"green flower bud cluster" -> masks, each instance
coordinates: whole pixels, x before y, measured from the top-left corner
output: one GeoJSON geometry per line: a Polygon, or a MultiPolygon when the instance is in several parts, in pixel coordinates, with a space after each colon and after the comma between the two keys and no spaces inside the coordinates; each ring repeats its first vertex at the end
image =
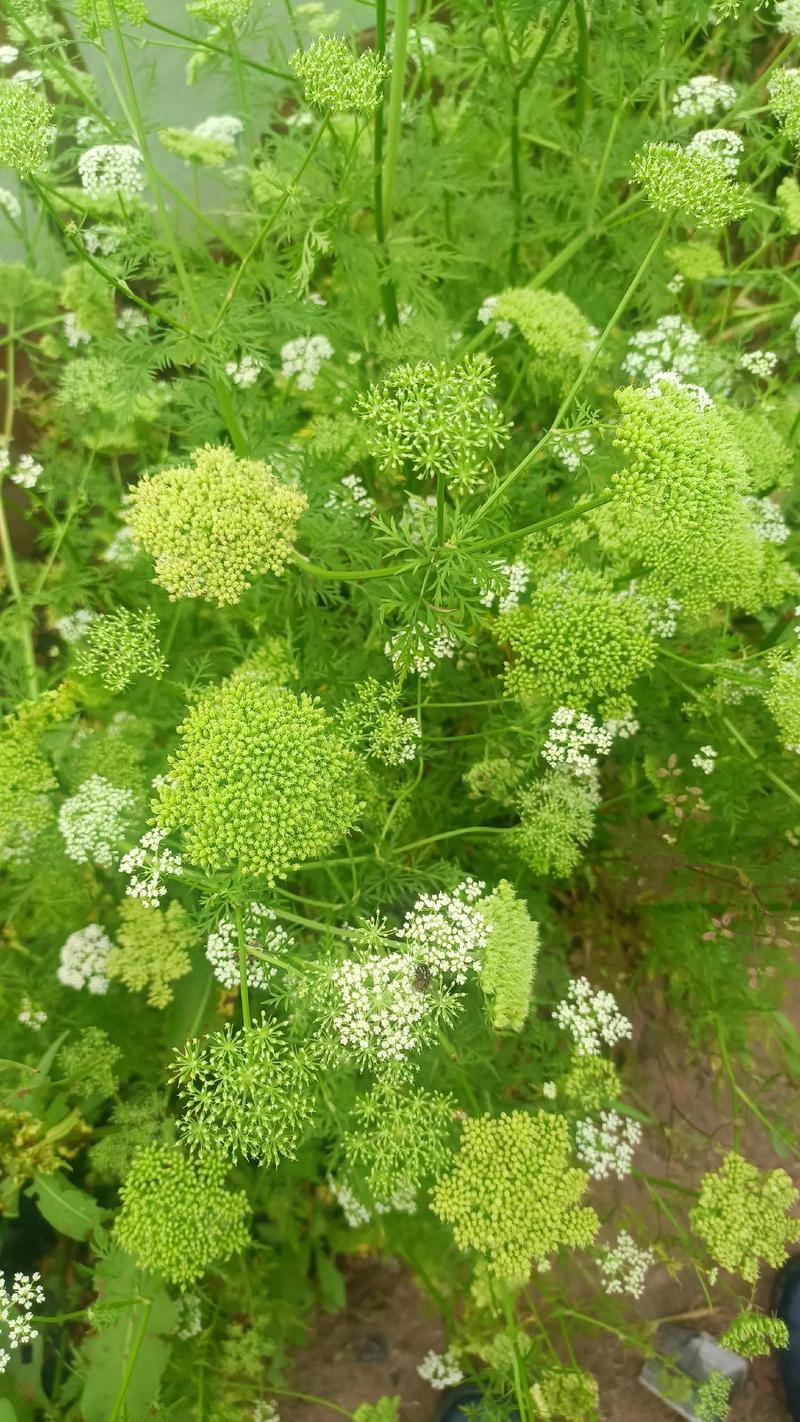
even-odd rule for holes
{"type": "Polygon", "coordinates": [[[675,244],[667,250],[666,255],[680,274],[690,281],[700,281],[723,276],[725,271],[724,261],[716,248],[710,242],[696,241],[675,244]]]}
{"type": "Polygon", "coordinates": [[[770,108],[780,123],[785,134],[796,146],[800,147],[800,68],[787,68],[776,71],[769,85],[770,108]]]}
{"type": "Polygon", "coordinates": [[[355,687],[355,700],[347,704],[341,712],[340,723],[348,741],[356,740],[362,744],[365,753],[387,765],[396,767],[416,758],[421,728],[416,717],[403,714],[398,705],[403,690],[399,683],[381,684],[371,677],[355,687]]]}
{"type": "Polygon", "coordinates": [[[464,776],[464,780],[472,797],[492,799],[505,806],[509,806],[513,803],[514,795],[525,772],[525,763],[505,755],[500,755],[474,762],[464,776]]]}
{"type": "Polygon", "coordinates": [[[800,1239],[800,1220],[787,1218],[787,1213],[796,1203],[800,1195],[788,1174],[782,1169],[763,1172],[732,1151],[726,1157],[720,1170],[703,1176],[698,1203],[691,1210],[692,1228],[705,1243],[711,1255],[720,1266],[750,1283],[755,1283],[762,1259],[772,1268],[778,1268],[786,1258],[786,1244],[800,1239]]]}
{"type": "Polygon", "coordinates": [[[235,25],[244,21],[250,12],[252,5],[252,0],[192,0],[187,5],[187,13],[200,16],[210,23],[217,25],[235,25]]]}
{"type": "Polygon", "coordinates": [[[205,869],[237,868],[244,874],[264,878],[270,885],[307,860],[325,854],[356,822],[362,807],[355,794],[357,760],[319,704],[310,697],[264,686],[259,680],[221,683],[198,702],[178,729],[180,746],[170,760],[170,774],[158,791],[155,806],[159,825],[183,832],[186,856],[205,869]]]}
{"type": "Polygon", "coordinates": [[[138,676],[160,678],[167,666],[157,638],[158,619],[152,611],[133,611],[120,607],[115,612],[95,618],[81,641],[76,660],[76,670],[80,676],[91,677],[96,675],[108,690],[117,693],[125,689],[138,676]]]}
{"type": "Polygon", "coordinates": [[[106,1032],[96,1026],[90,1026],[83,1031],[75,1042],[65,1045],[58,1054],[57,1074],[69,1080],[74,1090],[84,1097],[97,1093],[106,1098],[115,1095],[118,1085],[118,1080],[114,1069],[121,1056],[121,1049],[110,1040],[106,1032]]]}
{"type": "Polygon", "coordinates": [[[44,164],[50,143],[50,130],[54,113],[53,108],[41,94],[29,84],[3,80],[0,84],[0,168],[7,167],[26,177],[36,173],[44,164]]]}
{"type": "Polygon", "coordinates": [[[150,1006],[160,1009],[167,1007],[173,998],[172,984],[191,970],[190,950],[197,943],[197,936],[182,905],[175,900],[165,909],[148,907],[139,899],[128,897],[121,903],[116,937],[117,945],[109,953],[106,965],[108,978],[117,978],[131,991],[147,991],[147,1000],[150,1006]]]}
{"type": "Polygon", "coordinates": [[[763,694],[765,703],[776,721],[782,741],[788,750],[800,754],[800,646],[795,646],[789,656],[777,649],[769,658],[769,680],[763,694]]]}
{"type": "Polygon", "coordinates": [[[308,505],[304,493],[280,483],[264,461],[237,458],[229,448],[206,446],[193,452],[191,465],[144,476],[131,492],[129,518],[135,539],[155,559],[155,579],[172,597],[198,597],[221,606],[238,602],[254,575],[282,572],[290,554],[296,523],[308,505]]]}
{"type": "Polygon", "coordinates": [[[396,473],[411,472],[420,477],[431,477],[441,473],[466,492],[480,485],[489,467],[488,452],[504,444],[508,431],[493,397],[494,373],[491,363],[481,355],[471,355],[456,364],[447,361],[404,364],[395,367],[385,379],[373,385],[356,403],[354,410],[364,420],[370,451],[383,468],[396,473]]]}
{"type": "Polygon", "coordinates": [[[729,404],[724,411],[724,416],[746,461],[750,488],[756,493],[770,490],[776,486],[787,487],[791,484],[794,471],[795,453],[776,426],[774,419],[761,411],[753,408],[743,409],[729,404]]]}
{"type": "Polygon", "coordinates": [[[264,1018],[238,1033],[230,1026],[199,1041],[191,1041],[176,1053],[172,1072],[185,1113],[177,1123],[180,1135],[191,1150],[202,1155],[223,1151],[234,1160],[240,1157],[276,1166],[283,1157],[293,1158],[304,1128],[313,1117],[315,1105],[314,1079],[308,1051],[288,1046],[282,1025],[264,1018]]]}
{"type": "Polygon", "coordinates": [[[563,1371],[549,1368],[531,1388],[531,1396],[543,1422],[596,1422],[599,1408],[599,1388],[596,1380],[590,1373],[580,1370],[563,1371]]]}
{"type": "Polygon", "coordinates": [[[399,1396],[384,1396],[374,1404],[364,1403],[357,1407],[354,1414],[355,1422],[399,1422],[399,1408],[401,1400],[399,1396]]]}
{"type": "Polygon", "coordinates": [[[495,1117],[487,1115],[465,1122],[461,1143],[450,1172],[437,1183],[432,1193],[432,1210],[446,1223],[452,1224],[456,1243],[461,1250],[474,1249],[487,1256],[491,1272],[500,1278],[529,1274],[532,1261],[543,1261],[561,1245],[589,1247],[600,1224],[593,1209],[579,1206],[589,1176],[571,1165],[571,1139],[567,1119],[554,1114],[515,1111],[495,1117]]]}
{"type": "Polygon", "coordinates": [[[751,1308],[746,1308],[734,1318],[720,1338],[720,1344],[748,1359],[758,1356],[770,1354],[773,1350],[787,1348],[789,1341],[788,1329],[785,1322],[776,1316],[757,1312],[751,1308]]]}
{"type": "Polygon", "coordinates": [[[622,1084],[616,1067],[612,1061],[602,1056],[579,1054],[572,1058],[567,1072],[561,1084],[563,1095],[568,1104],[585,1115],[599,1112],[619,1099],[622,1093],[622,1084]]]}
{"type": "MultiPolygon", "coordinates": [[[[675,596],[687,613],[703,616],[725,601],[754,611],[781,594],[789,576],[775,547],[759,539],[752,525],[752,513],[743,498],[749,492],[748,463],[723,416],[712,405],[706,393],[663,380],[655,388],[624,388],[615,395],[623,415],[614,444],[627,454],[627,467],[613,476],[613,485],[626,508],[627,535],[650,572],[647,589],[657,597],[675,596]]],[[[609,523],[600,533],[605,542],[616,535],[609,523]]]]}
{"type": "Polygon", "coordinates": [[[485,947],[480,982],[490,1004],[492,1026],[497,1030],[521,1031],[528,1016],[539,948],[539,925],[532,920],[523,901],[518,899],[511,884],[501,879],[491,896],[480,902],[480,910],[491,930],[485,947]]]}
{"type": "Polygon", "coordinates": [[[204,166],[219,168],[230,162],[235,156],[235,147],[233,142],[217,137],[208,136],[184,128],[172,127],[159,130],[158,137],[161,144],[167,151],[186,162],[198,163],[204,166]]]}
{"type": "Polygon", "coordinates": [[[156,1097],[147,1097],[128,1101],[118,1101],[111,1112],[110,1129],[90,1146],[89,1155],[93,1169],[103,1176],[116,1181],[122,1180],[129,1172],[133,1159],[139,1150],[151,1144],[160,1137],[163,1120],[163,1108],[156,1097]]]}
{"type": "Polygon", "coordinates": [[[574,379],[590,355],[597,333],[574,303],[564,293],[532,288],[514,288],[506,290],[494,299],[492,319],[510,321],[518,327],[537,359],[536,377],[546,373],[548,380],[566,388],[574,379]]]}
{"type": "MultiPolygon", "coordinates": [[[[81,25],[89,39],[96,40],[100,37],[102,30],[112,28],[112,19],[108,0],[74,0],[74,8],[81,25]]],[[[148,18],[148,12],[143,0],[114,0],[114,7],[120,22],[124,21],[130,25],[143,24],[148,18]]]]}
{"type": "Polygon", "coordinates": [[[794,175],[787,175],[778,185],[775,195],[776,203],[781,214],[782,225],[785,231],[792,235],[800,234],[800,185],[794,175]]]}
{"type": "Polygon", "coordinates": [[[390,1199],[400,1187],[418,1187],[426,1178],[439,1175],[451,1155],[448,1142],[456,1108],[455,1099],[449,1095],[410,1087],[399,1093],[395,1080],[377,1081],[368,1093],[359,1097],[354,1106],[357,1128],[346,1135],[343,1150],[349,1166],[365,1168],[368,1187],[376,1199],[390,1199]]]}
{"type": "Polygon", "coordinates": [[[647,609],[642,600],[616,592],[610,579],[597,570],[574,565],[546,576],[532,592],[529,603],[498,617],[496,636],[501,643],[508,643],[515,658],[505,671],[506,693],[528,701],[540,697],[579,709],[595,697],[622,693],[640,673],[654,664],[655,648],[647,609]]]}
{"type": "Polygon", "coordinates": [[[356,57],[346,39],[327,35],[319,35],[307,51],[297,50],[289,61],[290,67],[302,82],[308,103],[320,109],[338,113],[352,112],[366,114],[373,113],[381,101],[383,85],[389,71],[388,62],[374,51],[369,48],[356,57]]]}
{"type": "Polygon", "coordinates": [[[590,781],[579,781],[568,773],[556,772],[543,778],[524,789],[516,799],[520,814],[520,825],[511,835],[513,845],[524,862],[537,874],[543,876],[567,877],[580,861],[582,848],[589,842],[594,831],[595,812],[599,798],[595,785],[590,781]]]}
{"type": "Polygon", "coordinates": [[[68,755],[61,763],[61,768],[70,788],[76,788],[94,775],[99,775],[119,787],[131,790],[139,797],[143,795],[146,785],[142,762],[147,749],[152,744],[153,732],[149,723],[125,711],[116,714],[107,726],[91,727],[84,722],[79,723],[68,755]]]}
{"type": "Polygon", "coordinates": [[[697,1391],[696,1406],[696,1415],[700,1422],[723,1422],[728,1415],[733,1382],[721,1372],[713,1372],[697,1391]]]}
{"type": "Polygon", "coordinates": [[[264,685],[284,689],[299,679],[299,669],[286,639],[275,636],[269,636],[242,662],[235,668],[228,679],[230,681],[251,680],[262,681],[264,685]]]}
{"type": "Polygon", "coordinates": [[[120,1246],[134,1256],[141,1267],[163,1276],[170,1282],[183,1288],[201,1276],[211,1264],[224,1261],[244,1248],[249,1240],[248,1218],[249,1212],[246,1194],[226,1189],[227,1164],[214,1156],[191,1162],[178,1147],[154,1144],[138,1151],[120,1191],[122,1205],[115,1224],[115,1234],[120,1246]]]}
{"type": "Polygon", "coordinates": [[[651,142],[635,158],[633,168],[634,178],[643,188],[648,201],[655,210],[664,214],[678,212],[690,225],[699,229],[720,227],[746,216],[751,210],[752,200],[749,194],[735,179],[723,160],[712,152],[675,143],[651,142]]]}
{"type": "Polygon", "coordinates": [[[57,788],[57,781],[50,763],[40,747],[41,732],[37,725],[19,716],[8,717],[0,736],[0,863],[26,862],[32,854],[38,837],[53,824],[56,814],[48,793],[57,788]]]}

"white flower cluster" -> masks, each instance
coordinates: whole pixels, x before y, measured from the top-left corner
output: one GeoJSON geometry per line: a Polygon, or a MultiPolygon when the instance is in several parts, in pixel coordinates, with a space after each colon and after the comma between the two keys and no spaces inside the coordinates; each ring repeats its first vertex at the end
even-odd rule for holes
{"type": "Polygon", "coordinates": [[[597,770],[599,757],[610,754],[614,733],[605,725],[598,723],[589,713],[579,713],[573,708],[562,706],[554,710],[546,742],[542,749],[542,756],[552,768],[566,767],[576,778],[592,778],[597,770]]]}
{"type": "Polygon", "coordinates": [[[514,610],[519,606],[520,599],[526,590],[530,581],[530,567],[523,561],[519,560],[513,563],[502,563],[497,565],[497,576],[501,587],[497,589],[492,587],[482,590],[479,600],[483,606],[491,609],[497,601],[499,613],[504,613],[514,610]]]}
{"type": "Polygon", "coordinates": [[[396,670],[412,670],[424,680],[434,671],[438,661],[451,658],[455,655],[456,645],[450,634],[441,628],[433,630],[421,628],[417,635],[416,644],[409,653],[405,635],[401,631],[384,644],[384,652],[391,660],[396,670]]]}
{"type": "Polygon", "coordinates": [[[350,474],[343,477],[339,483],[339,487],[330,491],[325,503],[325,508],[339,510],[343,512],[354,512],[359,518],[369,518],[375,506],[373,501],[361,479],[356,474],[350,474]]]}
{"type": "Polygon", "coordinates": [[[769,349],[743,352],[739,360],[739,367],[747,373],[766,380],[770,379],[774,375],[778,362],[778,355],[769,349]]]}
{"type": "Polygon", "coordinates": [[[202,1329],[201,1299],[196,1293],[189,1291],[181,1295],[177,1301],[178,1311],[178,1326],[176,1330],[177,1337],[183,1340],[187,1340],[197,1335],[202,1329]]]}
{"type": "Polygon", "coordinates": [[[760,540],[776,544],[783,544],[789,537],[791,531],[784,518],[780,507],[768,496],[763,497],[747,496],[744,501],[751,511],[753,519],[752,525],[753,531],[760,540]]]}
{"type": "Polygon", "coordinates": [[[672,114],[678,118],[709,117],[719,110],[724,111],[731,108],[736,99],[736,90],[729,84],[712,75],[703,74],[694,76],[676,89],[672,103],[672,114]]]}
{"type": "Polygon", "coordinates": [[[130,876],[126,892],[131,897],[140,898],[145,906],[153,908],[159,907],[161,899],[167,892],[164,880],[167,875],[178,876],[182,870],[182,856],[162,844],[167,832],[155,827],[145,833],[135,847],[123,856],[119,864],[120,872],[130,876]]]}
{"type": "Polygon", "coordinates": [[[554,436],[550,443],[551,450],[555,457],[571,472],[576,472],[587,457],[594,453],[594,442],[592,433],[589,429],[572,432],[568,432],[554,436]]]}
{"type": "Polygon", "coordinates": [[[608,1247],[604,1257],[598,1261],[598,1266],[604,1282],[604,1288],[607,1295],[627,1294],[637,1299],[643,1295],[647,1272],[656,1260],[653,1249],[640,1249],[628,1232],[623,1230],[619,1233],[616,1244],[612,1247],[608,1247]]]}
{"type": "Polygon", "coordinates": [[[6,66],[16,62],[19,54],[18,48],[11,44],[2,44],[0,47],[0,65],[6,66]]]}
{"type": "Polygon", "coordinates": [[[427,1015],[429,1004],[425,993],[418,990],[416,984],[417,964],[405,952],[395,952],[384,955],[372,955],[361,960],[346,960],[333,969],[330,982],[338,995],[337,1010],[331,1022],[342,1045],[379,1061],[401,1061],[419,1045],[421,1024],[427,1015]]]}
{"type": "Polygon", "coordinates": [[[566,998],[559,1003],[552,1016],[556,1023],[572,1035],[578,1055],[600,1055],[603,1045],[611,1048],[619,1041],[632,1035],[632,1023],[620,1013],[613,995],[603,990],[594,991],[585,976],[570,982],[566,998]]]}
{"type": "Polygon", "coordinates": [[[107,224],[98,224],[91,228],[84,228],[81,232],[84,247],[90,255],[95,255],[99,252],[103,256],[112,255],[118,248],[123,233],[122,229],[116,226],[107,224]]]}
{"type": "Polygon", "coordinates": [[[637,333],[630,339],[627,353],[622,366],[623,372],[631,378],[640,378],[650,383],[668,373],[684,376],[696,375],[698,368],[698,354],[702,336],[679,316],[666,316],[659,319],[654,327],[637,333]]]}
{"type": "Polygon", "coordinates": [[[451,1349],[440,1355],[431,1349],[417,1368],[418,1375],[429,1383],[434,1390],[443,1391],[463,1381],[464,1374],[459,1365],[457,1356],[451,1349]]]}
{"type": "Polygon", "coordinates": [[[800,353],[800,311],[795,314],[790,323],[790,328],[795,338],[795,342],[798,353],[800,353]]]}
{"type": "Polygon", "coordinates": [[[327,1179],[328,1187],[345,1215],[346,1222],[350,1228],[357,1228],[370,1222],[374,1215],[380,1216],[394,1211],[413,1215],[416,1211],[417,1205],[416,1189],[406,1184],[399,1186],[387,1200],[375,1200],[373,1211],[369,1209],[357,1196],[346,1179],[338,1180],[329,1173],[327,1179]]]}
{"type": "Polygon", "coordinates": [[[132,529],[124,524],[114,535],[102,554],[102,560],[111,563],[116,563],[122,566],[130,566],[136,559],[138,551],[134,538],[132,529]]]}
{"type": "Polygon", "coordinates": [[[4,188],[0,188],[0,210],[4,211],[12,221],[18,221],[21,216],[21,207],[19,202],[15,195],[9,190],[4,188]]]}
{"type": "Polygon", "coordinates": [[[194,135],[200,138],[224,144],[233,147],[235,141],[243,131],[243,123],[239,118],[229,115],[210,116],[196,125],[193,130],[194,135]]]}
{"type": "Polygon", "coordinates": [[[263,368],[262,363],[255,357],[245,354],[237,361],[233,360],[226,363],[225,371],[235,385],[241,388],[249,388],[256,382],[263,368]]]}
{"type": "Polygon", "coordinates": [[[84,191],[93,199],[107,199],[116,195],[129,199],[136,197],[144,187],[141,152],[137,147],[127,144],[99,144],[85,150],[78,159],[78,171],[84,191]]]}
{"type": "Polygon", "coordinates": [[[39,1031],[48,1019],[48,1013],[42,1009],[36,1009],[29,997],[25,996],[21,1002],[17,1018],[20,1023],[29,1027],[35,1031],[39,1031]]]}
{"type": "Polygon", "coordinates": [[[77,642],[85,635],[89,628],[99,615],[86,609],[77,609],[74,613],[67,614],[56,621],[54,625],[55,629],[64,641],[70,644],[77,642]]]}
{"type": "MultiPolygon", "coordinates": [[[[495,320],[495,312],[499,299],[498,295],[491,295],[485,298],[477,314],[477,319],[481,324],[487,325],[495,320]]],[[[495,329],[498,335],[504,338],[509,336],[513,329],[513,323],[505,318],[495,321],[495,329]]]]}
{"type": "Polygon", "coordinates": [[[43,79],[43,72],[39,69],[20,69],[10,76],[13,83],[27,84],[33,87],[40,85],[43,79]]]}
{"type": "Polygon", "coordinates": [[[682,290],[685,285],[686,279],[682,273],[676,271],[666,284],[666,290],[673,295],[678,295],[682,290]]]}
{"type": "Polygon", "coordinates": [[[93,863],[104,868],[110,868],[114,864],[136,803],[136,797],[132,791],[114,785],[104,777],[94,774],[81,784],[76,794],[63,802],[58,817],[58,827],[64,839],[66,855],[79,863],[93,863]]]}
{"type": "Polygon", "coordinates": [[[10,454],[6,446],[0,446],[0,479],[8,470],[10,479],[19,486],[28,489],[34,488],[43,472],[43,467],[29,454],[25,454],[12,461],[10,454]]]}
{"type": "Polygon", "coordinates": [[[144,311],[133,305],[123,305],[115,318],[115,325],[127,339],[131,339],[139,333],[147,328],[147,317],[144,311]]]}
{"type": "MultiPolygon", "coordinates": [[[[244,937],[248,949],[277,956],[283,955],[293,946],[294,940],[277,922],[275,914],[266,906],[257,902],[251,902],[248,910],[243,916],[244,937]]],[[[216,980],[228,990],[238,988],[240,980],[238,937],[235,922],[223,918],[207,939],[206,954],[216,980]]],[[[247,967],[247,983],[252,988],[263,989],[278,971],[277,964],[250,958],[247,967]]]]}
{"type": "Polygon", "coordinates": [[[732,179],[736,177],[739,163],[744,147],[743,141],[739,135],[728,129],[717,128],[706,130],[702,130],[695,134],[687,146],[687,151],[702,153],[717,159],[732,179]]]}
{"type": "Polygon", "coordinates": [[[653,634],[663,639],[668,639],[674,637],[678,628],[678,618],[681,611],[681,603],[673,597],[669,597],[663,601],[641,595],[638,591],[637,579],[633,579],[623,595],[638,596],[645,607],[653,634]]]}
{"type": "Polygon", "coordinates": [[[605,728],[613,737],[625,740],[630,739],[640,731],[640,722],[629,713],[621,717],[609,718],[605,723],[605,728]]]}
{"type": "Polygon", "coordinates": [[[305,336],[298,337],[284,344],[281,349],[282,373],[287,379],[296,376],[297,388],[304,391],[312,390],[324,361],[331,359],[334,353],[330,341],[323,335],[305,336]]]}
{"type": "Polygon", "coordinates": [[[108,956],[114,945],[102,927],[96,923],[92,923],[70,935],[61,948],[59,968],[57,973],[58,979],[63,985],[78,990],[85,988],[93,995],[105,995],[109,985],[106,969],[108,956]]]}
{"type": "Polygon", "coordinates": [[[76,313],[68,310],[64,315],[62,323],[64,337],[69,347],[75,349],[82,344],[89,344],[92,339],[91,334],[85,330],[79,325],[76,313]]]}
{"type": "Polygon", "coordinates": [[[800,0],[778,0],[776,7],[776,15],[779,27],[784,33],[796,35],[800,33],[800,0]]]}
{"type": "Polygon", "coordinates": [[[716,767],[718,752],[712,745],[705,745],[700,748],[700,751],[693,756],[691,762],[692,766],[703,771],[707,775],[712,774],[716,767]]]}
{"type": "Polygon", "coordinates": [[[576,1154],[594,1180],[603,1180],[613,1174],[622,1179],[629,1175],[633,1166],[634,1151],[641,1142],[642,1130],[640,1123],[613,1111],[602,1111],[598,1125],[590,1119],[576,1122],[576,1154]]]}
{"type": "Polygon", "coordinates": [[[665,386],[670,386],[680,390],[694,401],[699,411],[703,413],[714,407],[714,401],[705,388],[701,385],[684,382],[678,374],[673,371],[665,371],[655,376],[645,391],[647,397],[653,399],[659,398],[663,395],[665,386]]]}
{"type": "Polygon", "coordinates": [[[78,117],[76,124],[76,141],[81,147],[96,143],[106,135],[107,131],[106,126],[93,115],[78,117]]]}
{"type": "Polygon", "coordinates": [[[31,1324],[35,1305],[43,1303],[45,1296],[40,1281],[40,1275],[37,1271],[29,1275],[19,1272],[14,1275],[10,1291],[4,1277],[0,1277],[0,1374],[5,1372],[11,1360],[11,1352],[31,1342],[38,1337],[38,1330],[31,1324]]]}
{"type": "Polygon", "coordinates": [[[264,1399],[258,1399],[255,1404],[251,1416],[251,1422],[280,1422],[280,1414],[277,1406],[274,1402],[264,1399]]]}
{"type": "Polygon", "coordinates": [[[480,972],[490,928],[476,904],[483,894],[485,884],[468,877],[458,885],[454,891],[420,895],[406,917],[396,936],[405,942],[408,951],[416,962],[422,962],[434,975],[449,974],[462,985],[470,972],[480,972]]]}

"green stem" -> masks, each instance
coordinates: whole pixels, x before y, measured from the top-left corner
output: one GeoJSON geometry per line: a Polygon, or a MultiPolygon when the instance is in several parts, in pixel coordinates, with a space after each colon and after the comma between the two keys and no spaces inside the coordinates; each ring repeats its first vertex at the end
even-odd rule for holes
{"type": "Polygon", "coordinates": [[[409,21],[409,0],[396,0],[394,16],[393,45],[393,56],[386,138],[386,146],[383,167],[383,188],[382,192],[384,235],[388,230],[392,222],[396,170],[400,140],[407,57],[409,21]]]}
{"type": "MultiPolygon", "coordinates": [[[[0,472],[0,547],[9,585],[16,608],[19,640],[22,654],[29,700],[35,700],[38,696],[38,677],[28,609],[19,580],[14,550],[7,519],[3,494],[4,475],[0,472]]],[[[15,346],[12,338],[8,346],[6,373],[6,404],[4,428],[6,446],[12,436],[15,404],[15,346]]],[[[9,332],[13,338],[13,310],[9,316],[9,332]]]]}
{"type": "Polygon", "coordinates": [[[246,1030],[251,1029],[251,1020],[247,974],[247,945],[245,936],[241,906],[237,903],[234,907],[234,912],[237,934],[239,958],[240,988],[243,1024],[246,1030]]]}
{"type": "Polygon", "coordinates": [[[293,548],[292,557],[302,570],[312,576],[341,581],[360,581],[398,576],[414,570],[419,566],[416,561],[398,564],[394,567],[362,569],[328,569],[313,563],[293,548]]]}
{"type": "Polygon", "coordinates": [[[663,222],[619,303],[606,325],[600,337],[561,404],[550,427],[533,447],[497,486],[471,520],[469,526],[477,525],[533,461],[541,449],[548,443],[561,424],[571,404],[597,360],[607,341],[631,299],[656,253],[671,221],[671,214],[663,222]]]}
{"type": "Polygon", "coordinates": [[[582,130],[585,124],[589,96],[588,79],[589,34],[585,0],[574,0],[574,5],[577,35],[574,108],[576,129],[582,130]]]}
{"type": "Polygon", "coordinates": [[[742,746],[753,761],[758,764],[764,775],[779,789],[798,806],[800,806],[800,795],[780,777],[762,763],[758,754],[729,718],[723,717],[722,721],[726,728],[742,746]]]}
{"type": "MultiPolygon", "coordinates": [[[[151,28],[170,35],[186,42],[186,46],[194,51],[204,49],[228,58],[228,51],[222,46],[217,45],[206,39],[200,39],[150,19],[146,19],[143,23],[151,28]]],[[[290,84],[297,85],[297,79],[295,75],[287,71],[278,70],[260,63],[242,54],[241,63],[247,67],[272,76],[290,84]]]]}
{"type": "Polygon", "coordinates": [[[516,530],[510,530],[506,533],[472,546],[469,550],[474,553],[483,552],[500,546],[514,539],[520,538],[555,525],[575,520],[596,509],[604,506],[613,501],[615,494],[607,492],[583,503],[576,504],[558,513],[516,530]]]}
{"type": "Polygon", "coordinates": [[[437,499],[437,541],[440,547],[444,542],[445,522],[445,500],[446,488],[445,475],[441,469],[437,473],[436,501],[437,499]]]}
{"type": "MultiPolygon", "coordinates": [[[[374,115],[373,146],[374,173],[373,184],[374,223],[376,240],[378,245],[382,268],[385,272],[387,257],[385,246],[385,232],[383,202],[384,122],[384,98],[382,89],[381,98],[374,115]]],[[[398,309],[395,289],[391,279],[381,280],[380,290],[382,306],[387,327],[392,328],[398,325],[398,309]]],[[[376,51],[382,58],[385,54],[386,34],[386,0],[376,0],[376,51]]]]}
{"type": "Polygon", "coordinates": [[[108,1422],[116,1422],[120,1416],[127,1392],[145,1335],[153,1303],[151,1298],[142,1310],[125,1371],[122,1377],[117,1394],[108,1417],[108,1422]]]}
{"type": "Polygon", "coordinates": [[[287,1397],[318,1405],[328,1409],[348,1419],[352,1422],[356,1422],[355,1414],[336,1404],[317,1396],[301,1392],[278,1388],[271,1385],[268,1390],[276,1396],[287,1397]]]}
{"type": "Polygon", "coordinates": [[[289,183],[283,195],[268,219],[262,225],[240,263],[220,307],[210,332],[212,338],[221,326],[234,299],[247,268],[263,242],[287,204],[330,124],[330,115],[326,114],[315,135],[294,178],[289,183]]]}

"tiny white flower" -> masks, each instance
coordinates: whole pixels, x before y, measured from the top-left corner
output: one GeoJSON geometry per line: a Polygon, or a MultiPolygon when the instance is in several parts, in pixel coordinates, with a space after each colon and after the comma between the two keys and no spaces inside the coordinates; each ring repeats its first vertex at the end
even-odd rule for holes
{"type": "Polygon", "coordinates": [[[612,994],[602,990],[594,991],[585,976],[570,982],[566,998],[560,1002],[553,1013],[553,1020],[572,1035],[578,1055],[600,1055],[603,1046],[612,1047],[619,1041],[632,1035],[632,1024],[619,1010],[612,994]]]}
{"type": "Polygon", "coordinates": [[[420,1377],[429,1382],[434,1390],[443,1391],[463,1381],[464,1374],[459,1365],[457,1356],[452,1349],[441,1355],[431,1349],[416,1369],[420,1377]]]}

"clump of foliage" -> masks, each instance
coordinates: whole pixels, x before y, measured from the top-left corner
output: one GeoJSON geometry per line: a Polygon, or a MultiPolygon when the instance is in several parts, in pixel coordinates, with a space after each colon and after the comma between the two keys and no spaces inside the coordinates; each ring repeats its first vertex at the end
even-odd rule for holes
{"type": "MultiPolygon", "coordinates": [[[[650,1353],[653,1271],[730,1320],[723,1343],[752,1358],[784,1344],[781,1321],[757,1309],[752,1290],[800,1238],[796,1190],[780,1163],[797,1156],[798,1035],[782,1002],[800,948],[800,598],[797,416],[800,334],[794,243],[800,229],[798,5],[699,0],[433,5],[380,0],[351,25],[332,6],[193,0],[167,26],[148,0],[11,0],[0,47],[0,623],[5,657],[0,697],[1,1022],[0,1407],[69,1421],[276,1422],[283,1392],[304,1392],[294,1354],[322,1314],[347,1303],[350,1253],[374,1270],[400,1258],[446,1322],[446,1340],[417,1361],[432,1394],[464,1379],[482,1389],[491,1416],[588,1422],[612,1407],[599,1350],[597,1376],[576,1366],[587,1335],[650,1353]],[[680,1108],[665,1116],[661,1061],[720,1113],[709,1136],[680,1108]],[[186,109],[164,102],[161,62],[186,61],[186,109]]],[[[406,1399],[390,1395],[355,1408],[356,1422],[396,1422],[406,1399]]],[[[729,1384],[713,1375],[699,1400],[708,1422],[727,1415],[729,1384]]]]}

